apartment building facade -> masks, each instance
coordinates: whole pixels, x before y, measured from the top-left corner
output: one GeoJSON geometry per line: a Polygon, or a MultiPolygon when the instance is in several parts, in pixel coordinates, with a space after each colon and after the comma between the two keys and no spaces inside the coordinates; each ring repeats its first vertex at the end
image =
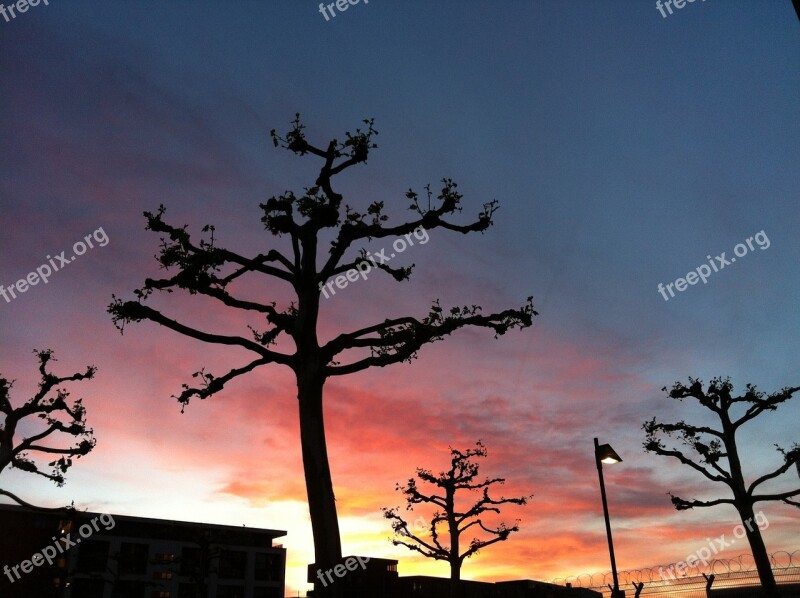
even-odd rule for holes
{"type": "Polygon", "coordinates": [[[284,598],[286,549],[273,541],[286,531],[187,522],[85,512],[65,514],[38,512],[11,505],[0,505],[0,565],[5,573],[0,579],[0,596],[11,598],[153,598],[284,598]]]}

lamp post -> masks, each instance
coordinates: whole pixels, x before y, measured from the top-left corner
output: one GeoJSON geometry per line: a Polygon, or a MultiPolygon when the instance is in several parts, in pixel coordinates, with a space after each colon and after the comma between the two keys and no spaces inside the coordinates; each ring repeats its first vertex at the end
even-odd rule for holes
{"type": "Polygon", "coordinates": [[[598,471],[601,494],[610,556],[613,580],[613,585],[611,598],[620,598],[625,595],[621,592],[620,593],[615,559],[612,538],[602,467],[602,463],[613,464],[621,462],[622,460],[609,444],[599,445],[597,438],[594,438],[595,454],[595,458],[598,471]]]}

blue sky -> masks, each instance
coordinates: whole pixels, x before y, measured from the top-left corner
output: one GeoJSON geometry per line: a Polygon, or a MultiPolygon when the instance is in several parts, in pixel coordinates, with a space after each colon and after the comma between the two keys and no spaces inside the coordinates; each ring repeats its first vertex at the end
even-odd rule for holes
{"type": "MultiPolygon", "coordinates": [[[[289,521],[289,589],[305,589],[302,572],[310,552],[290,377],[280,370],[256,375],[226,398],[195,405],[183,417],[169,398],[205,358],[226,365],[237,357],[197,345],[143,323],[118,336],[104,310],[113,292],[125,297],[156,271],[157,236],[145,231],[141,212],[166,204],[168,220],[194,227],[213,221],[224,244],[257,253],[266,241],[257,205],[272,195],[311,184],[319,164],[272,148],[269,130],[285,131],[297,111],[320,145],[374,117],[378,146],[367,163],[339,177],[338,188],[355,207],[383,199],[396,221],[408,217],[404,191],[451,176],[464,194],[463,223],[494,197],[501,203],[491,230],[466,238],[437,229],[402,257],[416,264],[415,277],[402,285],[374,279],[354,284],[324,305],[331,323],[347,327],[402,313],[423,314],[436,296],[445,304],[480,303],[493,311],[520,304],[531,294],[540,313],[533,328],[496,341],[483,332],[466,331],[424,352],[416,363],[336,382],[329,388],[335,485],[342,490],[343,541],[350,551],[407,559],[400,572],[447,573],[388,546],[378,507],[396,501],[392,483],[441,458],[448,444],[468,445],[480,436],[499,457],[490,464],[517,489],[533,488],[536,505],[522,515],[527,531],[492,558],[489,550],[463,571],[467,578],[554,577],[607,568],[591,452],[593,435],[611,441],[629,468],[610,495],[621,569],[676,561],[736,523],[733,511],[674,512],[664,493],[704,491],[691,474],[641,450],[641,422],[654,415],[673,421],[698,413],[665,398],[659,389],[687,377],[730,376],[737,389],[749,381],[769,392],[798,383],[800,175],[800,24],[789,1],[698,1],[663,19],[652,2],[433,2],[370,0],[325,21],[314,2],[101,2],[52,0],[0,25],[0,283],[7,286],[100,226],[111,242],[87,253],[50,281],[7,303],[0,300],[0,374],[17,379],[21,399],[34,371],[31,349],[52,347],[65,370],[96,363],[99,379],[73,391],[84,397],[99,440],[96,451],[76,464],[63,490],[4,471],[3,484],[56,504],[73,499],[94,510],[275,527],[275,519],[289,521]],[[667,302],[657,289],[760,233],[770,240],[667,302]],[[373,447],[388,465],[364,481],[358,443],[373,447]],[[265,392],[283,418],[258,419],[265,392]],[[642,535],[668,533],[672,542],[642,547],[642,535]],[[551,556],[540,545],[548,538],[562,548],[551,556]],[[397,412],[414,425],[396,431],[397,412]],[[265,445],[280,459],[262,461],[265,445]],[[369,500],[355,491],[369,483],[369,500]],[[547,446],[546,458],[529,456],[547,446]],[[216,416],[230,427],[210,425],[216,416]]],[[[777,465],[771,443],[797,441],[798,404],[754,423],[744,442],[753,472],[777,465]]],[[[768,548],[796,547],[797,511],[769,505],[768,548]]],[[[224,326],[231,321],[176,300],[181,313],[224,326]]],[[[263,287],[282,301],[287,289],[263,287]]]]}

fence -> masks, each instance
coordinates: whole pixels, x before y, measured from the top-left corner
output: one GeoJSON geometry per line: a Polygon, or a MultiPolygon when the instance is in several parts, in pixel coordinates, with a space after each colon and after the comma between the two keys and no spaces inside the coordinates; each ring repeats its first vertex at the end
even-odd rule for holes
{"type": "MultiPolygon", "coordinates": [[[[704,566],[699,564],[693,567],[687,567],[685,575],[666,574],[670,565],[664,565],[618,572],[620,589],[625,590],[626,596],[635,597],[638,584],[643,584],[639,596],[657,598],[707,598],[707,587],[711,588],[712,594],[733,594],[737,588],[760,586],[760,582],[753,558],[750,554],[743,554],[730,559],[715,559],[704,566]]],[[[769,555],[777,584],[785,591],[781,595],[792,596],[800,596],[800,549],[791,553],[783,551],[769,555]]],[[[603,593],[604,598],[610,598],[610,587],[613,583],[611,571],[553,579],[551,583],[591,589],[603,593]]],[[[744,598],[747,593],[735,594],[744,598]]]]}

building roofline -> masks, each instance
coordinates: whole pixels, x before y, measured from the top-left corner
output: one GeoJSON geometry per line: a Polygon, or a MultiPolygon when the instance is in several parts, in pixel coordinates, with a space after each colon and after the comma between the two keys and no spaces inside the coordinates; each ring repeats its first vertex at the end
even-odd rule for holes
{"type": "Polygon", "coordinates": [[[96,516],[104,515],[110,515],[115,521],[136,523],[163,524],[175,525],[189,528],[198,526],[221,531],[245,531],[257,533],[275,538],[286,536],[288,531],[265,528],[230,525],[155,518],[109,513],[76,510],[72,513],[53,511],[39,511],[18,505],[5,503],[0,505],[0,510],[24,512],[28,513],[54,516],[84,518],[91,519],[96,516]]]}

